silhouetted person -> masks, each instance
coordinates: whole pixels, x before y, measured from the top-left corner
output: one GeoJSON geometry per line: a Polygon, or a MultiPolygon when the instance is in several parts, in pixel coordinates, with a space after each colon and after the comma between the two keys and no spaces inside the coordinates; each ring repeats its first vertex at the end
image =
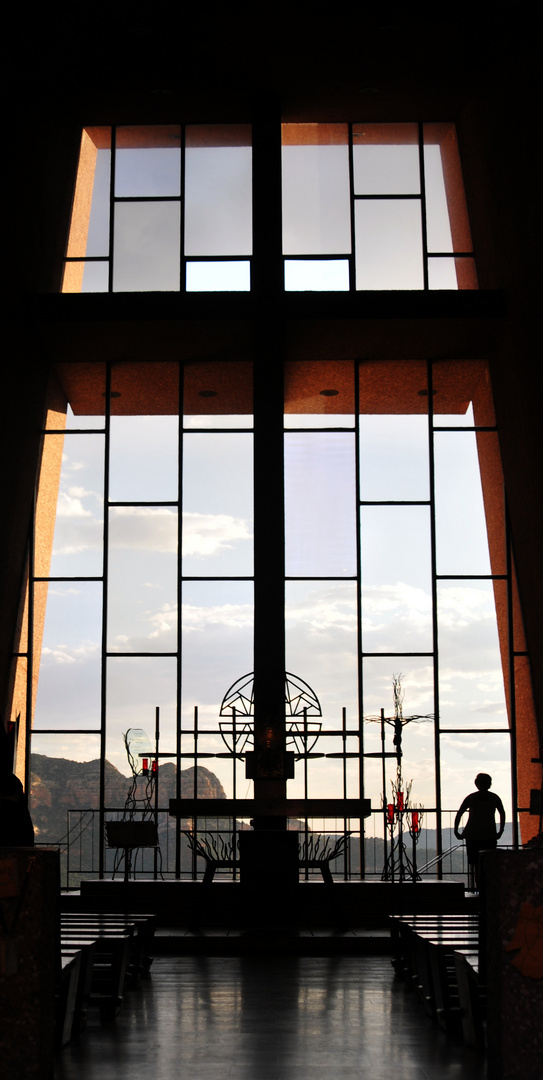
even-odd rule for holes
{"type": "Polygon", "coordinates": [[[476,791],[467,796],[463,801],[455,817],[454,828],[455,837],[466,841],[468,863],[474,873],[475,883],[478,887],[478,870],[479,854],[481,850],[495,849],[499,838],[503,833],[505,825],[505,811],[500,797],[491,791],[492,777],[485,773],[479,773],[475,779],[476,791]],[[469,815],[466,826],[460,832],[460,820],[467,811],[469,815]],[[499,814],[499,829],[496,828],[495,812],[499,814]]]}
{"type": "Polygon", "coordinates": [[[27,799],[20,780],[13,773],[2,773],[0,777],[0,846],[34,846],[34,830],[28,807],[27,799]]]}

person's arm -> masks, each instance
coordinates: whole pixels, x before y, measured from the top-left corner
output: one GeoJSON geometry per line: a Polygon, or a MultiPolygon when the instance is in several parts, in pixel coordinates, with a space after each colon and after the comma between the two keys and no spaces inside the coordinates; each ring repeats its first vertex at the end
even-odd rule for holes
{"type": "Polygon", "coordinates": [[[499,830],[497,833],[498,840],[502,835],[504,831],[505,827],[505,812],[503,804],[499,796],[496,796],[497,803],[496,807],[498,811],[500,820],[499,830]]]}
{"type": "Polygon", "coordinates": [[[463,835],[463,829],[460,833],[459,828],[461,819],[463,815],[469,807],[469,795],[463,801],[456,815],[454,823],[454,833],[456,838],[461,839],[463,835]]]}

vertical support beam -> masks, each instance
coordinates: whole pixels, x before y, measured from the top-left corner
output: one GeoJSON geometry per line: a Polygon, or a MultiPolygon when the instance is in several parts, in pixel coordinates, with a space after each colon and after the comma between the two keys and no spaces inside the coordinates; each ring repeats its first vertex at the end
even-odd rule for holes
{"type": "Polygon", "coordinates": [[[105,774],[107,726],[106,728],[108,659],[107,654],[107,633],[109,586],[109,479],[111,400],[111,364],[107,363],[106,368],[105,399],[105,436],[104,459],[104,510],[103,533],[103,566],[102,570],[103,584],[102,612],[101,684],[100,749],[99,788],[99,879],[103,878],[105,871],[105,774]]]}
{"type": "MultiPolygon", "coordinates": [[[[255,587],[254,666],[255,751],[284,751],[285,745],[284,521],[283,374],[284,337],[281,313],[283,293],[281,218],[281,130],[279,101],[263,97],[255,102],[253,118],[253,254],[252,290],[254,309],[253,334],[254,360],[254,565],[255,587]]],[[[255,798],[285,798],[287,780],[257,777],[255,781],[255,798]]],[[[269,822],[276,829],[281,820],[276,818],[269,822]]],[[[267,827],[267,821],[257,821],[257,827],[267,827]]]]}
{"type": "Polygon", "coordinates": [[[433,368],[431,359],[427,364],[428,418],[429,446],[429,471],[431,512],[430,517],[431,539],[432,612],[434,690],[434,739],[435,773],[436,823],[436,848],[438,879],[443,877],[442,857],[443,853],[442,836],[441,761],[439,683],[439,675],[440,671],[438,645],[437,594],[437,563],[436,548],[435,495],[434,421],[433,402],[433,368]]]}

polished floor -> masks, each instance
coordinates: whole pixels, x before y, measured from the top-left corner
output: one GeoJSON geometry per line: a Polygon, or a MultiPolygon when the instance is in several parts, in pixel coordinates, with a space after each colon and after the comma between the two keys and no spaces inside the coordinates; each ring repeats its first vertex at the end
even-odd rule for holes
{"type": "Polygon", "coordinates": [[[197,1080],[352,1080],[481,1080],[485,1075],[484,1057],[448,1039],[424,1013],[416,997],[395,980],[389,957],[181,957],[163,956],[154,960],[150,977],[131,990],[115,1023],[104,1027],[93,1017],[79,1041],[63,1050],[57,1060],[55,1080],[169,1080],[176,1077],[197,1080]]]}

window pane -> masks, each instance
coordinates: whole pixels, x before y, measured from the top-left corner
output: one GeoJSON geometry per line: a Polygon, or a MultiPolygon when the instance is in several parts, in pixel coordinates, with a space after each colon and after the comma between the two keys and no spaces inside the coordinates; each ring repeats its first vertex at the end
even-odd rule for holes
{"type": "Polygon", "coordinates": [[[66,254],[70,257],[95,256],[107,256],[109,252],[109,215],[111,154],[110,147],[110,128],[90,128],[82,133],[79,163],[68,246],[66,254]]]}
{"type": "MultiPolygon", "coordinates": [[[[199,728],[219,731],[220,705],[227,691],[240,677],[253,671],[253,652],[254,594],[252,582],[186,582],[183,586],[183,634],[182,645],[183,729],[192,729],[194,720],[194,705],[199,709],[199,728]]],[[[232,764],[230,760],[218,758],[204,763],[218,775],[227,793],[232,794],[232,764]]],[[[203,738],[200,748],[212,753],[226,752],[227,748],[220,738],[207,737],[204,745],[203,738]]],[[[193,751],[193,739],[184,736],[182,747],[184,752],[193,751]]]]}
{"type": "Polygon", "coordinates": [[[102,628],[102,583],[75,581],[71,583],[35,583],[35,618],[39,621],[45,616],[43,640],[35,715],[35,730],[42,728],[100,728],[100,707],[101,668],[100,659],[102,628]]]}
{"type": "MultiPolygon", "coordinates": [[[[323,724],[326,728],[340,728],[342,720],[342,708],[346,708],[350,727],[356,726],[355,718],[358,712],[357,683],[357,611],[355,582],[288,581],[286,585],[286,664],[289,671],[309,684],[319,699],[324,717],[323,724]]],[[[338,742],[336,750],[342,749],[338,742]]]]}
{"type": "Polygon", "coordinates": [[[210,575],[251,575],[253,571],[253,493],[252,438],[250,434],[210,434],[185,435],[183,462],[183,574],[200,577],[210,575]]]}
{"type": "Polygon", "coordinates": [[[429,289],[478,289],[478,282],[474,258],[435,258],[429,257],[428,261],[429,289]]]}
{"type": "Polygon", "coordinates": [[[428,263],[428,270],[429,288],[433,290],[438,290],[443,289],[454,290],[458,289],[458,285],[454,259],[429,258],[428,263]]]}
{"type": "Polygon", "coordinates": [[[491,572],[487,532],[475,432],[440,432],[436,431],[434,443],[435,449],[435,489],[437,568],[440,574],[486,574],[491,572]]]}
{"type": "MultiPolygon", "coordinates": [[[[100,736],[68,733],[61,735],[32,735],[30,809],[37,843],[56,844],[66,840],[67,828],[67,812],[71,809],[99,808],[99,774],[100,736]]],[[[87,815],[82,822],[86,827],[84,835],[87,840],[92,831],[92,815],[87,815]]],[[[85,867],[92,866],[90,845],[84,849],[85,867]]],[[[79,845],[72,834],[72,840],[79,853],[79,845]]]]}
{"type": "Polygon", "coordinates": [[[420,190],[418,135],[417,125],[413,124],[388,125],[372,124],[367,125],[355,124],[353,135],[354,190],[356,195],[405,194],[418,194],[420,190]]]}
{"type": "Polygon", "coordinates": [[[178,500],[178,416],[148,416],[112,416],[110,432],[110,500],[115,501],[143,501],[178,500]]]}
{"type": "Polygon", "coordinates": [[[440,707],[442,727],[507,727],[508,723],[504,690],[503,674],[496,614],[496,597],[500,602],[505,615],[507,602],[505,582],[475,581],[439,581],[438,586],[438,619],[440,674],[440,707]]]}
{"type": "Polygon", "coordinates": [[[285,272],[285,291],[349,291],[349,264],[347,260],[285,260],[284,268],[285,272]]]}
{"type": "Polygon", "coordinates": [[[363,506],[361,510],[361,553],[362,575],[363,647],[365,652],[383,651],[392,652],[426,652],[432,650],[430,517],[428,507],[363,506]]]}
{"type": "MultiPolygon", "coordinates": [[[[103,568],[103,488],[104,466],[104,437],[100,435],[74,435],[65,436],[56,515],[53,548],[49,569],[46,548],[37,547],[35,567],[36,576],[100,576],[103,568]]],[[[63,436],[50,435],[46,439],[55,441],[61,450],[63,436]]],[[[41,490],[38,501],[39,508],[41,499],[41,490]]]]}
{"type": "Polygon", "coordinates": [[[360,418],[360,487],[362,500],[427,500],[429,496],[428,420],[426,416],[395,415],[375,416],[365,415],[360,418]]]}
{"type": "Polygon", "coordinates": [[[166,126],[157,125],[149,127],[118,127],[116,133],[115,196],[120,197],[180,196],[180,164],[181,160],[180,147],[181,129],[178,125],[166,126]]]}
{"type": "MultiPolygon", "coordinates": [[[[493,735],[485,733],[480,735],[453,734],[441,736],[441,765],[442,805],[444,810],[457,811],[466,795],[475,790],[474,779],[479,772],[486,772],[492,776],[492,791],[499,795],[504,805],[507,822],[511,822],[511,788],[510,739],[508,735],[493,735]]],[[[512,842],[510,827],[506,825],[506,830],[500,844],[512,842]]],[[[463,826],[467,822],[464,817],[463,826]]]]}
{"type": "MultiPolygon", "coordinates": [[[[413,780],[412,801],[435,807],[434,724],[434,696],[433,667],[431,658],[398,657],[365,657],[363,661],[364,725],[364,753],[379,753],[381,749],[380,711],[384,709],[385,716],[389,722],[385,724],[385,749],[387,753],[394,753],[394,716],[393,679],[400,674],[403,694],[403,719],[409,721],[402,726],[403,775],[408,780],[413,780]],[[418,720],[407,720],[417,715],[418,720]]],[[[365,760],[365,770],[367,775],[366,796],[371,798],[373,807],[381,805],[382,781],[382,764],[379,758],[365,760]]],[[[386,760],[387,802],[391,792],[390,782],[396,777],[396,758],[386,760]]]]}
{"type": "Polygon", "coordinates": [[[441,157],[441,152],[438,144],[424,146],[424,156],[426,199],[427,233],[428,250],[436,252],[453,252],[453,247],[441,157]]]}
{"type": "Polygon", "coordinates": [[[347,136],[347,125],[288,125],[283,125],[282,169],[283,181],[283,250],[285,254],[322,254],[349,253],[351,249],[350,224],[349,169],[347,136]]]}
{"type": "MultiPolygon", "coordinates": [[[[160,752],[176,754],[176,659],[168,657],[140,657],[136,658],[110,657],[107,662],[107,718],[106,759],[126,778],[130,772],[123,735],[131,728],[142,728],[154,745],[156,707],[160,708],[160,752]]],[[[111,799],[113,805],[118,805],[122,789],[119,791],[119,777],[111,774],[106,777],[106,802],[111,799]]]]}
{"type": "Polygon", "coordinates": [[[250,255],[252,251],[252,152],[250,144],[250,129],[243,125],[231,127],[187,127],[185,169],[185,254],[190,255],[250,255]],[[240,146],[234,143],[239,138],[240,146]]]}
{"type": "Polygon", "coordinates": [[[419,200],[357,200],[355,207],[356,249],[356,286],[358,290],[422,289],[424,284],[423,273],[421,215],[419,200]]]}
{"type": "Polygon", "coordinates": [[[113,291],[179,291],[180,271],[180,208],[177,202],[132,202],[115,204],[114,272],[113,291]]]}
{"type": "Polygon", "coordinates": [[[123,652],[162,652],[175,651],[177,644],[177,511],[170,507],[113,507],[110,513],[109,544],[108,649],[123,652]]]}
{"type": "Polygon", "coordinates": [[[288,576],[337,575],[352,575],[356,573],[354,435],[345,433],[290,433],[285,435],[285,492],[286,572],[288,576]]]}
{"type": "Polygon", "coordinates": [[[63,293],[98,292],[107,292],[109,279],[109,261],[87,262],[82,260],[77,262],[67,262],[65,266],[62,289],[63,293]]]}
{"type": "Polygon", "coordinates": [[[250,262],[230,261],[218,262],[206,261],[204,262],[186,262],[186,290],[195,292],[218,291],[250,291],[251,284],[250,277],[250,262]]]}
{"type": "MultiPolygon", "coordinates": [[[[449,122],[424,124],[424,153],[428,251],[433,252],[470,252],[472,248],[471,239],[455,125],[449,122]]],[[[466,287],[463,283],[458,287],[466,287]]]]}

